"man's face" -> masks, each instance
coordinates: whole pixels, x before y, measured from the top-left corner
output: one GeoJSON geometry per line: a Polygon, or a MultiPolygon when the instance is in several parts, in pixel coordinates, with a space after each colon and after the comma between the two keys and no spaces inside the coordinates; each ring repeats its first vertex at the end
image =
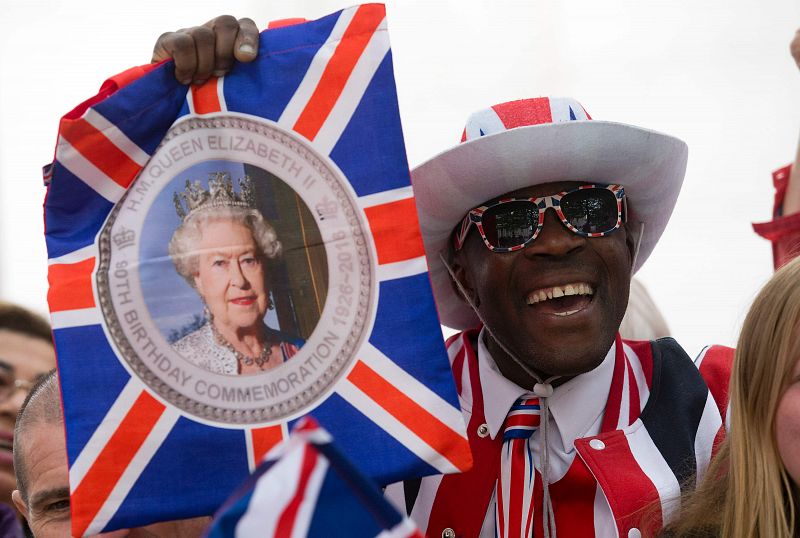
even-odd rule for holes
{"type": "MultiPolygon", "coordinates": [[[[29,425],[22,446],[28,485],[28,504],[22,499],[19,491],[14,492],[13,499],[16,506],[26,518],[35,538],[63,538],[71,535],[68,471],[63,425],[40,422],[29,425]]],[[[190,519],[158,523],[134,529],[125,529],[97,535],[106,538],[196,538],[201,536],[211,518],[203,517],[190,519]]]]}
{"type": "Polygon", "coordinates": [[[27,394],[27,390],[15,390],[15,381],[20,380],[32,384],[39,378],[55,367],[55,355],[52,345],[39,338],[8,330],[0,330],[0,389],[11,392],[8,397],[0,400],[0,502],[11,502],[11,492],[17,487],[13,468],[12,447],[14,426],[18,412],[27,394]]]}
{"type": "MultiPolygon", "coordinates": [[[[562,224],[553,210],[547,210],[543,228],[537,238],[523,249],[507,253],[493,253],[485,247],[476,229],[471,230],[462,249],[454,256],[454,266],[457,276],[473,299],[481,315],[498,339],[523,362],[542,376],[572,376],[589,371],[599,365],[611,345],[627,307],[631,274],[633,243],[625,226],[604,237],[586,238],[574,234],[562,224]],[[556,297],[566,290],[567,285],[583,290],[583,294],[556,297]],[[591,288],[591,294],[586,294],[587,286],[591,288]]],[[[488,346],[502,373],[508,378],[525,387],[534,382],[489,337],[488,346]]],[[[521,189],[501,196],[523,198],[555,194],[579,186],[579,182],[557,182],[521,189]]]]}

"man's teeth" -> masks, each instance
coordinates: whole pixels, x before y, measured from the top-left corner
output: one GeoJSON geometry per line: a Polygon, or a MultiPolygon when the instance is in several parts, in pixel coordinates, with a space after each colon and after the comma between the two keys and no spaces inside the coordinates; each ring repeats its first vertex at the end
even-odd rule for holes
{"type": "MultiPolygon", "coordinates": [[[[531,305],[551,299],[567,296],[578,295],[593,295],[594,291],[589,283],[572,283],[562,286],[557,286],[536,290],[529,294],[527,298],[527,304],[531,305]]],[[[574,312],[564,313],[567,315],[574,312]]]]}

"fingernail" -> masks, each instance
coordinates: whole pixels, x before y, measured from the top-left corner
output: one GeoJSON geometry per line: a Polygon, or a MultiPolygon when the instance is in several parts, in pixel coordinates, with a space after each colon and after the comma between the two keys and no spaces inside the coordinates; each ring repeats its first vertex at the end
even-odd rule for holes
{"type": "Polygon", "coordinates": [[[213,76],[217,77],[221,77],[225,76],[226,72],[227,71],[222,69],[218,69],[213,71],[213,76]]]}
{"type": "Polygon", "coordinates": [[[252,44],[246,43],[242,43],[239,48],[239,51],[244,54],[255,54],[255,49],[252,44]]]}
{"type": "Polygon", "coordinates": [[[184,85],[188,85],[192,83],[192,79],[191,78],[187,78],[185,79],[179,80],[179,83],[184,85]]]}

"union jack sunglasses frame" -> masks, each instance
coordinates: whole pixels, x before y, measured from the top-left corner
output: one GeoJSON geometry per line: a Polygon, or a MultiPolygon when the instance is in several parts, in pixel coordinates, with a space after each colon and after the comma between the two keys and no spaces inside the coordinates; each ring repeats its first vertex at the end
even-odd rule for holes
{"type": "Polygon", "coordinates": [[[627,204],[624,189],[621,185],[615,184],[604,185],[596,184],[588,184],[552,195],[533,198],[504,198],[486,206],[479,206],[469,211],[462,221],[458,232],[453,239],[455,251],[459,251],[463,246],[471,226],[475,224],[485,245],[490,251],[500,253],[511,252],[522,249],[535,240],[538,236],[544,224],[545,213],[548,208],[553,208],[559,219],[567,229],[580,236],[593,238],[606,236],[618,229],[627,219],[627,204]],[[497,247],[492,245],[487,238],[484,229],[482,220],[484,215],[488,210],[507,203],[520,201],[532,203],[538,209],[538,224],[531,237],[521,244],[510,247],[497,247]],[[582,232],[571,224],[563,213],[561,206],[562,198],[572,193],[588,189],[599,189],[611,191],[614,195],[617,203],[617,220],[614,227],[604,232],[590,233],[582,232]]]}

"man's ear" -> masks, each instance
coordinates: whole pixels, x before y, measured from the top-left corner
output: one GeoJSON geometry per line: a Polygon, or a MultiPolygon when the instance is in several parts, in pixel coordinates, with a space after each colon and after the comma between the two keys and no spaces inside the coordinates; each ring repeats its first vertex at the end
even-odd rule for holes
{"type": "Polygon", "coordinates": [[[27,507],[23,498],[19,490],[14,490],[12,493],[12,500],[18,511],[27,519],[28,515],[27,507]]]}
{"type": "Polygon", "coordinates": [[[466,293],[472,302],[474,307],[477,308],[480,306],[480,299],[475,292],[469,270],[467,269],[463,259],[463,251],[453,255],[450,259],[450,264],[452,272],[452,276],[460,283],[462,290],[451,277],[450,283],[457,297],[466,303],[469,303],[462,293],[466,293]]]}
{"type": "Polygon", "coordinates": [[[631,271],[632,273],[634,268],[633,266],[636,261],[637,255],[637,248],[640,243],[639,235],[644,232],[644,225],[633,223],[629,221],[625,223],[626,239],[626,246],[629,252],[631,264],[631,271]]]}

